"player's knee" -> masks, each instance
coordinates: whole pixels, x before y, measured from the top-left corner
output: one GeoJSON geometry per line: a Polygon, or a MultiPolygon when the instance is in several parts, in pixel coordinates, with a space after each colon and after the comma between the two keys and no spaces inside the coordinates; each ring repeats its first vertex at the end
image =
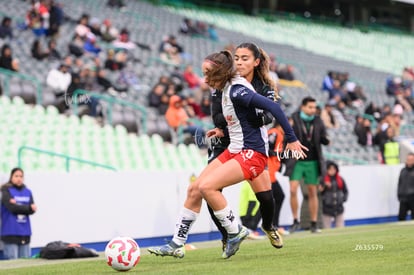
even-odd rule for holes
{"type": "Polygon", "coordinates": [[[199,189],[199,191],[203,197],[204,197],[209,194],[213,190],[207,181],[201,181],[198,187],[199,189]]]}
{"type": "Polygon", "coordinates": [[[196,181],[189,185],[188,189],[187,190],[187,196],[190,197],[200,197],[199,185],[196,181]]]}

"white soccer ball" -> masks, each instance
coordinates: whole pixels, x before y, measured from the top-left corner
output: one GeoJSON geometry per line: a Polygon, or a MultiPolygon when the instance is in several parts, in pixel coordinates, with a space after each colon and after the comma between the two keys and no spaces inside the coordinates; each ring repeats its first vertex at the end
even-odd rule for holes
{"type": "Polygon", "coordinates": [[[140,259],[140,249],[138,245],[132,238],[128,237],[116,237],[110,241],[107,245],[105,249],[105,256],[107,264],[117,271],[126,271],[131,269],[137,265],[140,259]]]}

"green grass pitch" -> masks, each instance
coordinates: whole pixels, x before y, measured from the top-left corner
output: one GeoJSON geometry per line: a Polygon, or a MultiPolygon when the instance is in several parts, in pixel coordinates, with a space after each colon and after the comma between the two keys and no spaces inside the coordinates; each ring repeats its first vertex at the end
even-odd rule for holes
{"type": "MultiPolygon", "coordinates": [[[[195,243],[197,249],[188,251],[183,259],[179,259],[149,255],[145,248],[141,248],[141,262],[127,274],[294,274],[414,274],[414,222],[400,222],[365,226],[357,226],[340,229],[325,230],[319,234],[312,234],[308,232],[299,232],[285,237],[285,247],[279,250],[272,247],[268,240],[247,240],[243,242],[240,249],[236,255],[226,260],[221,258],[221,243],[218,241],[195,243]]],[[[8,261],[0,261],[0,274],[89,274],[114,274],[119,273],[108,266],[107,267],[103,255],[98,258],[59,260],[32,259],[8,261]]]]}

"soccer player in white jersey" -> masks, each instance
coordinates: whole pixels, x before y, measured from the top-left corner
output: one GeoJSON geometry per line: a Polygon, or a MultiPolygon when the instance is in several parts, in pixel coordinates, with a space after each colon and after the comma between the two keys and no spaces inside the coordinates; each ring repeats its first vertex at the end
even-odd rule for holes
{"type": "MultiPolygon", "coordinates": [[[[247,229],[240,225],[220,190],[226,187],[240,182],[244,180],[253,180],[261,174],[266,166],[268,149],[267,131],[265,127],[257,128],[251,126],[246,118],[261,109],[269,111],[279,122],[285,131],[287,142],[286,149],[296,152],[298,156],[305,156],[304,150],[308,150],[297,139],[285,115],[278,104],[267,98],[257,94],[252,86],[246,79],[239,76],[236,71],[231,53],[224,51],[208,55],[203,62],[202,69],[207,84],[214,89],[223,90],[222,102],[223,114],[226,119],[231,143],[225,151],[205,168],[195,182],[188,187],[186,200],[177,222],[173,239],[165,246],[148,248],[148,252],[163,256],[184,257],[185,251],[184,245],[187,239],[188,234],[200,211],[203,197],[214,210],[214,214],[228,233],[228,239],[226,248],[222,255],[223,258],[229,258],[237,252],[241,243],[248,234],[247,229]]],[[[216,128],[207,132],[207,137],[223,136],[222,130],[216,128]]]]}

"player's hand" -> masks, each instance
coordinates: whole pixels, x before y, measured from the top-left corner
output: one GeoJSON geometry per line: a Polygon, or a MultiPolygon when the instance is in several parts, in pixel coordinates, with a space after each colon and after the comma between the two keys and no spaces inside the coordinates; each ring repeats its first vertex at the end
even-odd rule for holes
{"type": "Polygon", "coordinates": [[[224,137],[224,133],[222,129],[218,128],[214,128],[214,129],[207,131],[206,135],[208,138],[219,137],[224,137]]]}
{"type": "Polygon", "coordinates": [[[286,150],[287,150],[291,151],[294,158],[299,159],[303,158],[302,159],[306,158],[307,155],[306,154],[303,150],[308,151],[310,150],[305,146],[300,143],[301,142],[297,140],[297,141],[289,143],[286,146],[286,150]]]}

